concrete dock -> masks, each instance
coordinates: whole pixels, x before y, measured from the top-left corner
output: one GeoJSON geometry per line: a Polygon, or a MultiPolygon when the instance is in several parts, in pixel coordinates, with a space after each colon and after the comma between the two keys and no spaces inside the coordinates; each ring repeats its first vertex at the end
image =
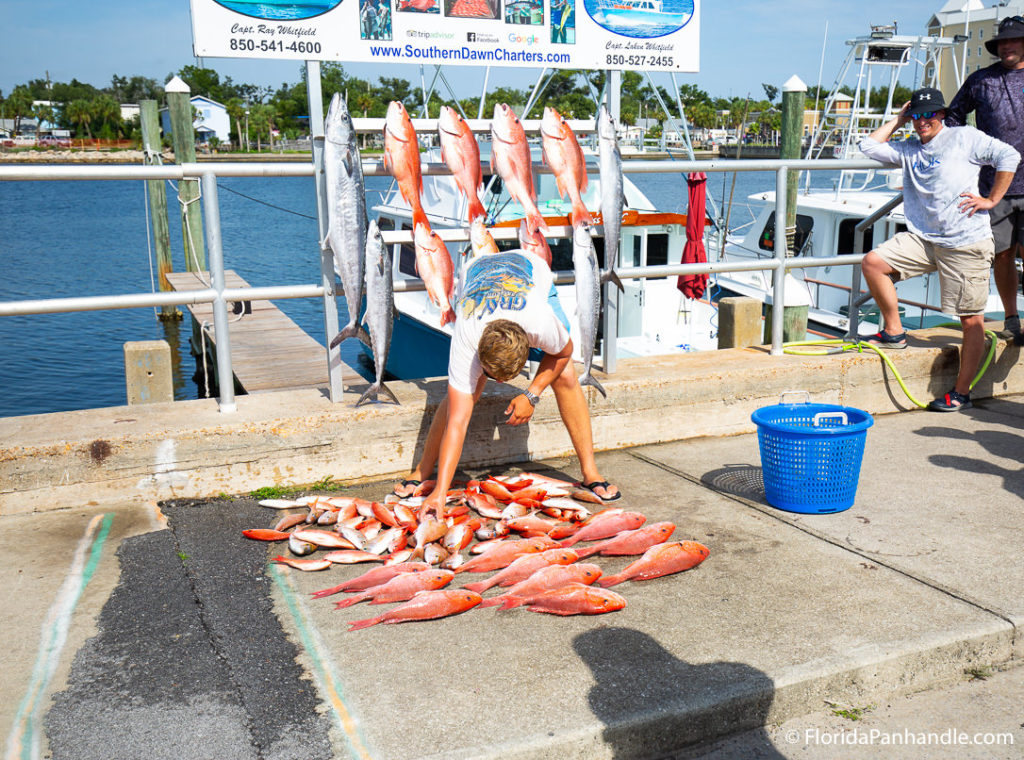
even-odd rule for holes
{"type": "MultiPolygon", "coordinates": [[[[6,757],[428,758],[905,757],[1019,757],[1024,742],[1020,627],[1024,619],[1024,458],[1024,392],[1018,350],[1002,343],[969,411],[947,415],[912,410],[874,356],[771,357],[757,348],[662,360],[602,378],[610,401],[593,400],[601,470],[626,493],[620,504],[678,525],[674,538],[699,540],[712,552],[700,567],[677,576],[617,586],[629,605],[606,617],[562,617],[482,608],[440,621],[346,631],[346,623],[387,609],[363,604],[341,611],[308,595],[364,571],[350,566],[307,575],[266,563],[280,548],[244,540],[241,529],[270,526],[278,515],[247,497],[217,497],[277,483],[315,481],[330,473],[349,493],[380,500],[411,463],[443,382],[395,384],[402,406],[332,406],[315,391],[242,397],[234,420],[219,419],[212,400],[0,420],[1,545],[8,560],[0,571],[0,597],[6,610],[2,720],[6,757]],[[855,506],[834,515],[798,515],[767,505],[750,410],[777,402],[780,391],[803,387],[815,401],[837,401],[873,412],[855,506]],[[949,729],[966,733],[975,746],[931,744],[895,752],[880,736],[949,729]],[[822,729],[848,736],[868,724],[879,732],[874,744],[847,753],[820,739],[822,729]],[[945,711],[899,709],[931,694],[945,695],[945,711]]],[[[536,470],[571,479],[579,475],[558,434],[554,404],[542,404],[530,429],[511,436],[492,422],[513,389],[498,386],[482,406],[465,473],[536,470]]],[[[955,335],[939,330],[913,334],[912,348],[893,357],[912,393],[926,399],[944,390],[955,367],[955,335]]],[[[607,574],[627,564],[627,558],[597,558],[607,574]]]]}

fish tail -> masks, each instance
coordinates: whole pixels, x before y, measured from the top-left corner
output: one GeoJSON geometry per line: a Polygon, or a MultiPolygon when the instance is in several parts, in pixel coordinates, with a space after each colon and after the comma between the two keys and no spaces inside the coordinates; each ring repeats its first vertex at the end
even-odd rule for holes
{"type": "Polygon", "coordinates": [[[380,616],[371,618],[350,622],[349,632],[369,627],[377,624],[381,622],[380,616]]]}
{"type": "Polygon", "coordinates": [[[617,286],[620,291],[624,292],[624,287],[614,268],[609,268],[602,276],[602,282],[612,282],[617,286]]]}
{"type": "Polygon", "coordinates": [[[621,574],[615,575],[605,576],[597,580],[595,583],[605,588],[624,582],[627,578],[621,574]]]}
{"type": "Polygon", "coordinates": [[[598,380],[592,376],[588,370],[581,378],[579,382],[581,386],[589,386],[593,387],[600,392],[603,397],[607,398],[607,394],[605,390],[598,380]]]}
{"type": "Polygon", "coordinates": [[[441,309],[441,327],[449,323],[453,323],[457,320],[453,309],[446,303],[441,309]]]}
{"type": "Polygon", "coordinates": [[[480,581],[466,584],[463,585],[463,588],[474,592],[479,593],[491,587],[489,581],[480,581]]]}
{"type": "Polygon", "coordinates": [[[399,401],[395,395],[382,381],[379,385],[379,391],[383,392],[387,396],[397,405],[401,405],[399,401]]]}
{"type": "Polygon", "coordinates": [[[484,217],[486,220],[486,210],[482,203],[477,196],[474,194],[469,197],[469,202],[467,211],[468,223],[472,224],[473,220],[479,217],[484,217]]]}
{"type": "Polygon", "coordinates": [[[333,349],[346,339],[350,337],[358,337],[361,341],[366,336],[365,342],[368,344],[369,340],[364,329],[355,322],[350,322],[334,337],[330,343],[329,348],[333,349]]]}
{"type": "Polygon", "coordinates": [[[522,599],[514,596],[508,596],[504,597],[495,597],[495,601],[501,600],[500,610],[509,610],[521,606],[526,602],[522,599]]]}
{"type": "Polygon", "coordinates": [[[599,552],[601,548],[600,546],[595,546],[582,549],[575,549],[579,559],[583,559],[588,557],[599,552]]]}
{"type": "Polygon", "coordinates": [[[432,229],[425,213],[421,206],[417,203],[412,211],[412,226],[414,231],[419,224],[424,225],[428,230],[432,229]]]}
{"type": "Polygon", "coordinates": [[[356,596],[350,597],[337,602],[335,605],[335,609],[340,609],[348,607],[353,605],[363,600],[364,599],[363,595],[358,595],[356,596]]]}
{"type": "Polygon", "coordinates": [[[594,225],[594,220],[590,213],[582,203],[574,203],[569,215],[570,219],[570,225],[574,228],[581,224],[594,225]]]}
{"type": "Polygon", "coordinates": [[[341,585],[330,588],[320,590],[312,593],[312,597],[315,599],[323,598],[343,591],[343,586],[346,584],[341,584],[341,585]]]}
{"type": "Polygon", "coordinates": [[[356,325],[355,337],[362,342],[368,347],[372,348],[371,338],[365,328],[360,325],[356,325]]]}
{"type": "Polygon", "coordinates": [[[495,597],[484,599],[481,602],[478,606],[481,607],[488,607],[497,606],[503,604],[507,599],[503,596],[495,596],[495,597]]]}
{"type": "Polygon", "coordinates": [[[538,231],[549,232],[548,228],[543,218],[538,209],[536,207],[526,211],[526,222],[529,233],[534,236],[538,231]]]}
{"type": "Polygon", "coordinates": [[[570,536],[570,537],[563,540],[558,544],[562,548],[567,548],[571,547],[577,543],[580,539],[574,536],[570,536]]]}
{"type": "Polygon", "coordinates": [[[365,392],[361,396],[354,406],[357,407],[372,400],[373,401],[378,401],[378,394],[383,386],[380,383],[376,382],[369,386],[365,392]]]}

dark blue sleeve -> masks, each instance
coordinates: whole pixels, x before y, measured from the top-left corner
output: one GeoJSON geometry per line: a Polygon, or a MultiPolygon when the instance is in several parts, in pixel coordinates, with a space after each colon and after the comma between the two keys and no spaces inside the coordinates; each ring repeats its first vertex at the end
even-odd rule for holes
{"type": "Polygon", "coordinates": [[[946,109],[945,126],[966,126],[967,115],[976,109],[976,104],[973,91],[974,78],[972,74],[964,83],[946,109]]]}

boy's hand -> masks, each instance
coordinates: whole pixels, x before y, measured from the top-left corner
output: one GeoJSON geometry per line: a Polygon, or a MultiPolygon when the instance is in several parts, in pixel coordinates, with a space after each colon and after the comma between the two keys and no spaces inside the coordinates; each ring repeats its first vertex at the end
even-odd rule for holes
{"type": "Polygon", "coordinates": [[[446,494],[440,492],[440,490],[435,488],[424,500],[420,509],[419,516],[420,522],[424,519],[433,511],[436,515],[438,520],[444,520],[445,516],[445,510],[446,494]]]}
{"type": "Polygon", "coordinates": [[[517,426],[529,421],[533,414],[534,408],[525,395],[521,394],[512,399],[504,413],[508,418],[506,425],[517,426]]]}

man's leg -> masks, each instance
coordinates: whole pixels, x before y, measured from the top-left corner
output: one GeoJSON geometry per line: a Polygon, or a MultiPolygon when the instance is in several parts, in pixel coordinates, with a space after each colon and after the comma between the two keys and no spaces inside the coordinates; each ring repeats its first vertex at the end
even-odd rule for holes
{"type": "Polygon", "coordinates": [[[1019,284],[1015,262],[1016,256],[1020,247],[1015,245],[995,255],[993,266],[994,279],[1004,310],[1004,329],[1011,333],[1020,333],[1019,318],[1017,308],[1017,299],[1019,284]]]}
{"type": "MultiPolygon", "coordinates": [[[[592,431],[588,408],[584,394],[577,378],[574,363],[569,361],[562,372],[551,385],[553,390],[562,420],[568,432],[580,463],[583,483],[603,482],[604,480],[597,467],[594,453],[592,431]]],[[[608,498],[619,492],[615,485],[611,485],[606,489],[598,489],[597,494],[603,498],[608,498]]]]}
{"type": "Polygon", "coordinates": [[[864,258],[862,264],[862,272],[871,294],[879,308],[885,331],[889,336],[897,336],[904,332],[899,315],[898,304],[898,297],[894,282],[889,275],[896,274],[896,270],[891,266],[875,251],[871,251],[864,258]]]}
{"type": "Polygon", "coordinates": [[[963,341],[960,360],[960,366],[955,388],[956,392],[966,396],[970,390],[970,385],[977,372],[984,349],[985,338],[984,327],[984,315],[960,316],[963,333],[963,341]]]}

